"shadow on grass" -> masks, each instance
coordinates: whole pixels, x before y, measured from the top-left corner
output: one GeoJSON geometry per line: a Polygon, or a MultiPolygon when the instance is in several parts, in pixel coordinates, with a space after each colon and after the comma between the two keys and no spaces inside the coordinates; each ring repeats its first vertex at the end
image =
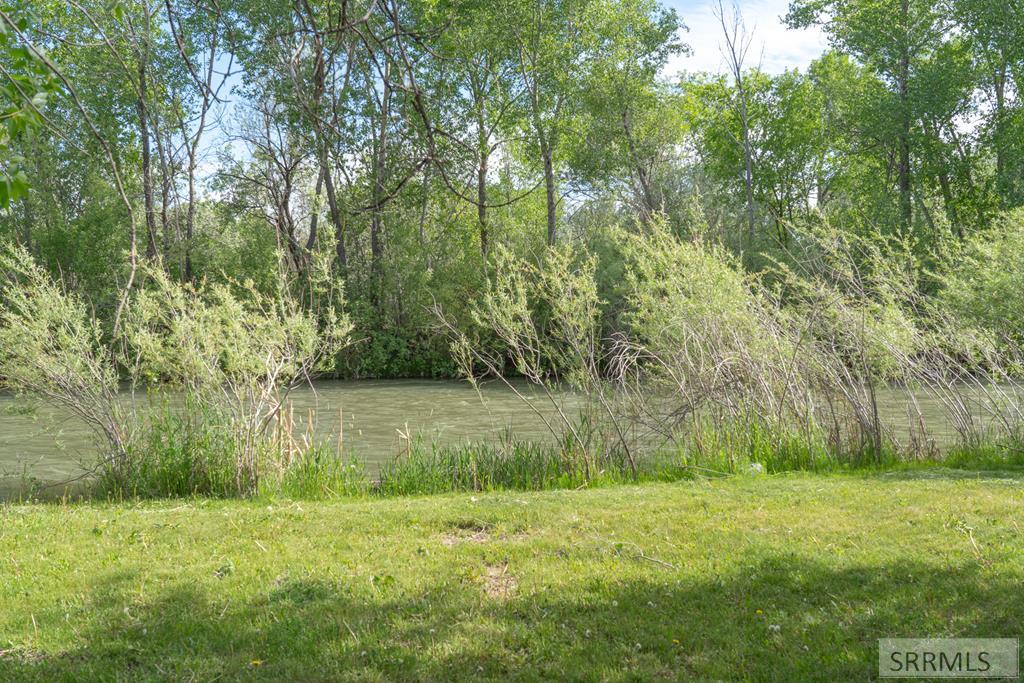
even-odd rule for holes
{"type": "Polygon", "coordinates": [[[968,481],[989,480],[1001,480],[1009,482],[1024,482],[1024,469],[966,469],[953,468],[940,465],[933,465],[924,466],[919,465],[883,470],[852,470],[847,473],[874,480],[883,481],[911,480],[915,481],[938,480],[968,481]]]}
{"type": "Polygon", "coordinates": [[[364,679],[437,680],[499,678],[550,679],[694,678],[801,680],[862,680],[877,676],[876,638],[910,636],[1018,636],[1024,619],[1024,601],[1019,600],[1022,576],[997,575],[979,564],[943,568],[918,562],[838,569],[797,557],[778,555],[721,576],[711,569],[697,582],[667,568],[652,569],[644,580],[595,579],[561,592],[553,590],[494,599],[486,596],[475,580],[437,576],[428,590],[410,594],[393,580],[381,580],[371,590],[322,575],[279,579],[251,589],[241,605],[183,581],[125,607],[126,596],[138,595],[138,577],[114,575],[94,589],[86,623],[77,624],[80,648],[54,655],[13,650],[0,657],[0,680],[317,680],[364,679]]]}

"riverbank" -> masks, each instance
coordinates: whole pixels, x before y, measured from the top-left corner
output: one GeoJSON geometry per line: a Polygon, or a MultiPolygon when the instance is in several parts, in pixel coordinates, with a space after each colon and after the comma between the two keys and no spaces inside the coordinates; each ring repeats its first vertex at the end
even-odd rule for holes
{"type": "Polygon", "coordinates": [[[877,674],[876,638],[891,636],[1019,636],[1024,610],[1018,591],[1024,580],[1024,538],[1021,534],[1024,477],[932,469],[917,472],[743,477],[574,491],[467,494],[347,502],[235,501],[186,500],[130,504],[7,505],[0,510],[0,680],[124,679],[239,680],[638,678],[866,679],[877,674]]]}
{"type": "MultiPolygon", "coordinates": [[[[526,402],[498,382],[483,383],[478,392],[466,382],[427,380],[344,381],[322,380],[291,392],[287,411],[298,440],[307,439],[332,455],[341,455],[348,465],[356,464],[358,471],[328,472],[310,482],[297,482],[287,494],[300,498],[301,489],[319,488],[339,492],[371,487],[383,468],[390,469],[393,491],[435,493],[457,485],[450,480],[467,479],[478,488],[488,482],[473,481],[475,474],[451,476],[453,470],[479,469],[478,455],[493,456],[495,447],[512,440],[521,448],[501,448],[514,453],[502,459],[518,471],[510,474],[500,462],[494,468],[499,488],[577,487],[580,483],[572,474],[548,466],[557,453],[543,452],[558,442],[533,409],[554,411],[546,399],[524,381],[515,381],[516,390],[534,399],[526,402]],[[419,467],[389,468],[397,459],[407,464],[412,450],[419,467]],[[524,461],[542,459],[541,465],[524,461]]],[[[87,492],[83,485],[65,488],[58,483],[76,479],[95,465],[101,451],[86,424],[66,410],[0,391],[0,501],[35,498],[51,499],[87,492]]],[[[933,395],[914,396],[913,402],[928,427],[927,438],[909,428],[907,415],[911,394],[888,387],[879,391],[879,412],[902,446],[909,446],[912,432],[925,456],[961,448],[968,460],[1004,461],[980,463],[987,468],[1006,467],[1011,459],[975,446],[964,449],[944,407],[933,395]]],[[[785,453],[773,434],[756,454],[748,453],[737,468],[731,454],[755,450],[740,442],[748,435],[738,434],[718,453],[689,453],[686,463],[716,470],[744,469],[752,457],[770,471],[834,468],[849,461],[831,445],[811,453],[785,453]]],[[[140,394],[136,404],[153,412],[166,404],[180,406],[182,395],[171,393],[140,394]]],[[[681,476],[671,465],[682,463],[681,453],[668,453],[672,462],[655,476],[663,479],[681,476]]],[[[183,465],[174,448],[152,448],[152,456],[170,455],[176,465],[183,465]]],[[[558,395],[571,415],[579,406],[570,394],[558,395]]],[[[880,465],[891,466],[902,459],[899,453],[883,453],[880,465]]],[[[152,440],[166,446],[180,432],[152,440]]],[[[1023,450],[1009,448],[1024,468],[1023,450]]],[[[127,390],[121,395],[126,406],[134,400],[127,390]]],[[[790,444],[815,451],[813,444],[790,444]]]]}

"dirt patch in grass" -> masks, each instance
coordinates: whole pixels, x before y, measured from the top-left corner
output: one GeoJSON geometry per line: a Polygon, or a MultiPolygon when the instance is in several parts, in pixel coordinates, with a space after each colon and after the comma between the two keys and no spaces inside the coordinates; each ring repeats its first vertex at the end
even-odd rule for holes
{"type": "Polygon", "coordinates": [[[480,544],[488,542],[492,536],[492,524],[483,520],[472,518],[458,518],[445,523],[446,530],[441,533],[441,543],[447,547],[451,547],[463,543],[476,543],[480,544]]]}
{"type": "Polygon", "coordinates": [[[491,540],[491,535],[486,531],[478,531],[474,532],[466,531],[443,532],[440,537],[441,543],[445,546],[450,548],[463,543],[474,543],[481,544],[486,543],[491,540]]]}
{"type": "Polygon", "coordinates": [[[514,593],[518,586],[518,581],[509,571],[508,562],[498,564],[487,564],[482,579],[485,593],[489,598],[503,601],[509,599],[514,593]]]}
{"type": "Polygon", "coordinates": [[[45,655],[41,652],[36,650],[18,647],[6,649],[0,649],[0,660],[11,660],[23,663],[36,663],[41,662],[45,659],[45,655]]]}
{"type": "Polygon", "coordinates": [[[528,537],[525,529],[506,529],[499,532],[491,523],[478,519],[459,519],[446,523],[446,529],[439,534],[440,542],[445,546],[450,548],[462,544],[485,544],[492,541],[522,540],[528,537]]]}

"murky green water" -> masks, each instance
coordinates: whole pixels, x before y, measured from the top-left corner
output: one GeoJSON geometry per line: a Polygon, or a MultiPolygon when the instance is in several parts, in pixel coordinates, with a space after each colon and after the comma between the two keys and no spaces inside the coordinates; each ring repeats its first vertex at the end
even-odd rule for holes
{"type": "MultiPolygon", "coordinates": [[[[354,454],[366,462],[371,470],[405,448],[404,433],[446,445],[497,436],[503,429],[512,429],[519,438],[551,438],[541,419],[509,389],[496,382],[483,388],[483,400],[467,383],[452,381],[318,381],[315,390],[305,387],[292,394],[297,430],[301,432],[312,410],[315,415],[315,437],[336,443],[342,431],[345,454],[354,454]],[[344,429],[339,428],[344,416],[344,429]]],[[[7,395],[0,395],[0,492],[20,487],[26,477],[46,482],[61,481],[80,474],[96,455],[91,435],[82,423],[66,412],[7,395]]],[[[881,393],[881,413],[897,434],[909,434],[908,424],[917,421],[916,410],[904,392],[888,390],[881,393]]],[[[956,435],[941,404],[931,397],[919,397],[918,405],[928,429],[928,435],[940,448],[952,442],[956,435]]],[[[543,413],[552,410],[544,397],[536,394],[531,400],[543,413]]],[[[527,385],[519,385],[524,392],[529,393],[527,385]]]]}
{"type": "MultiPolygon", "coordinates": [[[[323,381],[294,391],[291,397],[299,437],[313,410],[314,435],[335,445],[341,437],[346,454],[355,454],[373,468],[405,448],[404,433],[444,445],[497,436],[507,427],[523,438],[550,438],[542,420],[510,390],[498,384],[485,385],[479,395],[468,383],[452,381],[323,381]]],[[[25,476],[44,481],[61,481],[81,473],[95,457],[95,447],[90,431],[70,413],[0,393],[0,490],[16,486],[25,476]]],[[[546,410],[544,397],[534,396],[530,399],[546,410]]]]}

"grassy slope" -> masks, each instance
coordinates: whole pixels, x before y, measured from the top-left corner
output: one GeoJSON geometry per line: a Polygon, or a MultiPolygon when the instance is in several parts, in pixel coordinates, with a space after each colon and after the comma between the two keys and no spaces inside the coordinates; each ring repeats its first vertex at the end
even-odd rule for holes
{"type": "Polygon", "coordinates": [[[931,635],[1019,636],[1024,622],[1024,480],[937,471],[925,474],[798,476],[620,487],[589,491],[466,495],[332,503],[178,502],[134,505],[30,506],[0,507],[0,679],[249,680],[520,678],[636,679],[689,677],[859,680],[875,676],[877,637],[931,635]]]}

